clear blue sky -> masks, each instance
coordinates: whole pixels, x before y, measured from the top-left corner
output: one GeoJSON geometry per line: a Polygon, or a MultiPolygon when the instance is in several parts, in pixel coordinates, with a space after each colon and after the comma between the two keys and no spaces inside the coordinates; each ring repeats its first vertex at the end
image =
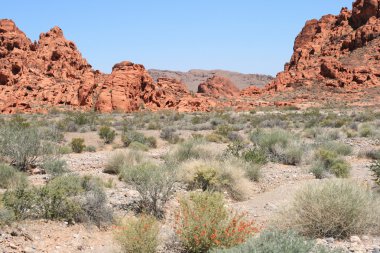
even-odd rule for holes
{"type": "Polygon", "coordinates": [[[74,41],[84,56],[94,68],[109,72],[114,64],[123,60],[128,60],[143,64],[148,68],[179,70],[185,71],[191,69],[223,69],[249,73],[275,74],[283,69],[284,63],[288,61],[292,53],[294,39],[308,19],[319,18],[325,14],[338,14],[342,6],[351,7],[352,0],[292,0],[288,1],[278,0],[267,1],[245,0],[98,0],[64,0],[60,1],[50,0],[20,0],[16,1],[1,1],[0,18],[11,18],[32,40],[36,40],[41,32],[45,32],[55,25],[63,28],[66,38],[74,41]]]}

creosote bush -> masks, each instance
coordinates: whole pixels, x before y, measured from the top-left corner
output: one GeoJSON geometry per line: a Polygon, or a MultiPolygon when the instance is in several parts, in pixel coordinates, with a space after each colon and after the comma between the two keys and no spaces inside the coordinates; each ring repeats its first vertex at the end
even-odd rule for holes
{"type": "Polygon", "coordinates": [[[39,157],[52,153],[54,151],[53,142],[43,138],[47,136],[42,135],[40,129],[31,126],[23,121],[18,121],[14,122],[12,121],[0,128],[0,155],[12,165],[20,170],[25,171],[36,165],[39,157]]]}
{"type": "Polygon", "coordinates": [[[3,189],[8,189],[17,187],[21,185],[26,185],[27,183],[27,179],[25,174],[21,172],[20,172],[15,168],[5,164],[0,164],[0,188],[3,189]]]}
{"type": "Polygon", "coordinates": [[[191,193],[189,197],[185,197],[180,200],[180,207],[175,216],[175,229],[180,240],[187,252],[192,253],[200,253],[207,252],[211,249],[216,248],[229,248],[244,242],[253,235],[259,231],[253,221],[247,220],[244,214],[231,213],[226,208],[222,195],[218,193],[203,192],[201,193],[191,193]]]}
{"type": "Polygon", "coordinates": [[[99,135],[102,140],[104,140],[105,144],[111,144],[114,140],[116,136],[116,132],[108,126],[102,126],[99,130],[99,135]]]}
{"type": "Polygon", "coordinates": [[[162,165],[157,165],[149,161],[145,161],[136,165],[124,164],[121,170],[120,177],[128,184],[134,187],[140,194],[141,199],[139,205],[139,211],[162,219],[164,215],[164,205],[172,195],[174,191],[174,185],[176,176],[175,171],[172,167],[166,164],[162,165]]]}
{"type": "Polygon", "coordinates": [[[45,186],[39,187],[27,187],[21,186],[5,193],[2,200],[5,207],[14,213],[16,219],[37,218],[41,218],[55,220],[65,220],[70,222],[74,221],[79,222],[90,222],[99,226],[103,224],[109,224],[113,219],[111,210],[106,207],[106,196],[100,183],[94,179],[89,177],[80,177],[73,175],[66,175],[54,179],[48,182],[45,186]]]}
{"type": "Polygon", "coordinates": [[[130,218],[121,223],[117,228],[115,235],[117,240],[121,244],[122,252],[127,253],[155,253],[158,245],[159,224],[155,218],[151,216],[143,215],[142,216],[130,218]]]}
{"type": "Polygon", "coordinates": [[[331,237],[336,238],[346,238],[352,235],[367,233],[376,233],[380,232],[379,224],[380,220],[380,205],[379,198],[368,190],[363,188],[355,183],[349,181],[336,179],[327,181],[317,184],[312,184],[306,187],[297,193],[291,208],[281,216],[281,220],[286,226],[299,232],[306,236],[317,238],[331,237]]]}
{"type": "Polygon", "coordinates": [[[133,142],[138,142],[142,144],[146,145],[151,148],[156,148],[157,146],[157,140],[153,137],[147,137],[143,134],[135,131],[127,130],[128,131],[124,131],[122,135],[122,142],[123,142],[125,147],[127,147],[133,142]]]}
{"type": "Polygon", "coordinates": [[[187,184],[190,190],[200,189],[204,191],[210,191],[227,192],[230,197],[236,200],[242,200],[246,198],[249,181],[246,177],[246,168],[247,164],[235,158],[229,158],[222,161],[214,160],[189,160],[180,165],[179,170],[179,177],[181,181],[187,184]]]}
{"type": "Polygon", "coordinates": [[[84,143],[84,139],[82,138],[76,138],[72,139],[72,140],[70,144],[73,152],[78,153],[82,153],[85,148],[86,147],[84,143]]]}
{"type": "Polygon", "coordinates": [[[213,253],[278,253],[282,252],[297,253],[343,253],[343,250],[336,249],[334,250],[328,248],[322,245],[317,245],[317,243],[305,237],[299,235],[293,231],[283,231],[269,230],[261,233],[260,236],[249,239],[248,241],[242,244],[229,249],[217,249],[210,252],[213,253]]]}
{"type": "Polygon", "coordinates": [[[315,156],[316,158],[315,162],[312,164],[311,171],[316,177],[320,179],[326,177],[330,174],[334,175],[340,178],[345,178],[349,177],[351,168],[350,164],[342,158],[334,151],[326,149],[318,149],[315,156]]]}

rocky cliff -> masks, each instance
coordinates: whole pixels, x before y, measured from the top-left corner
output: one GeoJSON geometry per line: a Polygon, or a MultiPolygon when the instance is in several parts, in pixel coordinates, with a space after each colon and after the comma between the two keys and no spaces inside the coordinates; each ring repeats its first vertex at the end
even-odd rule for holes
{"type": "Polygon", "coordinates": [[[285,64],[285,70],[277,75],[276,79],[266,86],[266,89],[272,91],[283,91],[295,89],[300,86],[310,86],[315,85],[321,87],[329,87],[346,91],[350,91],[367,87],[376,86],[380,85],[380,13],[379,9],[380,5],[380,0],[358,0],[353,3],[352,11],[345,8],[342,9],[339,15],[328,15],[324,16],[319,20],[311,20],[306,22],[305,26],[297,37],[294,44],[294,52],[289,63],[285,64]]]}

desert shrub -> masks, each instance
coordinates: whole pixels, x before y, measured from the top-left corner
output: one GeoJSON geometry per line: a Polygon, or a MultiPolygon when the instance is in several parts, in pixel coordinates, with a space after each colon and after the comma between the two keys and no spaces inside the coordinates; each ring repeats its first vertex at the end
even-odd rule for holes
{"type": "Polygon", "coordinates": [[[232,199],[241,200],[245,198],[248,181],[246,177],[246,164],[238,159],[227,158],[222,161],[212,160],[209,159],[205,160],[190,160],[180,165],[179,172],[180,180],[187,184],[190,190],[200,189],[204,191],[210,191],[227,192],[232,199]]]}
{"type": "Polygon", "coordinates": [[[352,147],[348,145],[341,142],[335,141],[327,141],[329,142],[322,143],[321,148],[326,149],[324,150],[329,150],[336,153],[336,154],[341,155],[347,156],[352,154],[352,147]]]}
{"type": "Polygon", "coordinates": [[[362,124],[361,126],[360,124],[359,131],[359,135],[362,137],[372,137],[376,136],[376,131],[372,125],[366,124],[362,124]]]}
{"type": "Polygon", "coordinates": [[[336,152],[326,149],[319,149],[316,153],[315,157],[315,161],[312,165],[311,172],[318,178],[325,178],[328,174],[332,174],[336,176],[336,177],[345,178],[349,176],[351,168],[350,164],[339,156],[336,152]]]}
{"type": "Polygon", "coordinates": [[[259,182],[262,175],[262,166],[261,164],[249,163],[245,166],[246,170],[246,175],[250,180],[255,182],[259,182]]]}
{"type": "Polygon", "coordinates": [[[214,133],[210,133],[205,136],[206,141],[211,142],[220,143],[224,143],[228,141],[228,139],[221,135],[214,133]]]}
{"type": "Polygon", "coordinates": [[[129,253],[155,253],[158,245],[158,241],[159,225],[156,219],[150,216],[143,215],[139,217],[130,218],[124,222],[118,227],[115,235],[117,240],[121,244],[122,252],[129,253]]]}
{"type": "Polygon", "coordinates": [[[359,157],[363,157],[374,160],[380,160],[380,149],[372,149],[368,150],[364,150],[359,152],[359,157]]]}
{"type": "Polygon", "coordinates": [[[255,145],[259,147],[266,152],[271,155],[275,155],[275,146],[278,145],[285,147],[288,143],[291,138],[292,138],[290,134],[286,131],[278,129],[274,129],[270,131],[255,131],[251,136],[251,140],[255,145]]]}
{"type": "Polygon", "coordinates": [[[180,139],[179,135],[178,134],[174,128],[170,127],[165,127],[167,128],[163,128],[160,133],[160,138],[167,141],[172,144],[177,144],[180,139]]]}
{"type": "Polygon", "coordinates": [[[55,178],[50,181],[44,186],[38,188],[34,187],[29,188],[23,187],[19,187],[12,191],[8,191],[4,194],[3,201],[5,207],[13,212],[17,219],[36,218],[40,218],[56,220],[62,220],[82,222],[92,222],[98,225],[105,223],[109,223],[112,219],[112,214],[110,209],[106,205],[106,197],[100,184],[91,178],[83,178],[72,175],[68,175],[55,178]]]}
{"type": "Polygon", "coordinates": [[[10,225],[15,219],[13,212],[1,206],[1,202],[0,205],[0,228],[1,228],[6,225],[10,225]]]}
{"type": "Polygon", "coordinates": [[[373,173],[375,178],[375,182],[379,185],[380,185],[380,160],[378,160],[374,161],[370,166],[370,169],[373,173]]]}
{"type": "Polygon", "coordinates": [[[38,128],[33,127],[25,126],[21,123],[16,125],[11,123],[0,128],[0,155],[5,159],[9,160],[11,164],[20,170],[24,171],[28,169],[32,166],[35,166],[39,157],[43,155],[48,154],[53,151],[52,146],[49,146],[50,142],[46,140],[44,140],[42,135],[38,128]]]}
{"type": "Polygon", "coordinates": [[[320,125],[324,127],[340,128],[343,126],[350,123],[351,121],[352,120],[348,117],[344,115],[339,115],[331,113],[330,112],[320,123],[320,125]]]}
{"type": "Polygon", "coordinates": [[[68,154],[72,153],[72,149],[71,146],[59,146],[57,152],[59,154],[68,154]]]}
{"type": "Polygon", "coordinates": [[[91,153],[96,152],[96,147],[92,145],[88,145],[90,146],[86,146],[84,150],[87,152],[93,152],[91,153]]]}
{"type": "Polygon", "coordinates": [[[203,192],[201,193],[192,193],[189,197],[180,199],[180,207],[175,216],[176,223],[175,228],[178,236],[187,252],[192,253],[197,253],[208,252],[210,249],[218,247],[225,248],[231,247],[244,242],[248,238],[258,231],[252,221],[248,221],[244,214],[230,213],[226,208],[221,194],[215,193],[203,192]]]}
{"type": "Polygon", "coordinates": [[[156,148],[157,146],[156,139],[153,137],[147,137],[143,134],[135,131],[129,131],[124,131],[122,135],[122,142],[123,142],[125,147],[127,147],[133,142],[138,142],[142,144],[144,144],[152,148],[156,148]]]}
{"type": "Polygon", "coordinates": [[[143,144],[139,142],[132,142],[129,146],[130,149],[133,150],[139,151],[143,151],[145,152],[149,150],[149,147],[144,144],[143,144]]]}
{"type": "Polygon", "coordinates": [[[233,130],[233,129],[230,125],[224,124],[222,125],[218,125],[215,131],[215,134],[220,135],[224,137],[227,137],[233,130]]]}
{"type": "Polygon", "coordinates": [[[54,177],[60,176],[68,171],[66,161],[54,158],[49,158],[45,160],[41,166],[45,171],[54,177]]]}
{"type": "Polygon", "coordinates": [[[338,249],[334,250],[328,248],[321,245],[318,245],[313,241],[297,234],[296,232],[292,231],[278,231],[275,230],[271,231],[265,231],[260,234],[260,236],[252,238],[243,244],[234,247],[229,249],[218,249],[210,252],[213,253],[277,253],[281,252],[304,253],[343,253],[343,251],[338,249]]]}
{"type": "Polygon", "coordinates": [[[25,173],[20,172],[16,169],[15,168],[5,164],[0,164],[0,188],[6,189],[13,188],[14,188],[21,185],[25,185],[27,184],[27,180],[26,175],[23,174],[25,173]]]}
{"type": "Polygon", "coordinates": [[[104,170],[102,171],[105,173],[112,174],[116,174],[116,175],[120,173],[121,169],[124,165],[128,165],[132,166],[136,165],[140,163],[145,159],[142,153],[137,151],[132,151],[124,152],[118,151],[111,155],[111,156],[108,160],[104,170]]]}
{"type": "Polygon", "coordinates": [[[281,145],[275,145],[274,148],[274,154],[276,158],[277,161],[283,164],[290,165],[297,165],[301,164],[303,156],[307,151],[307,147],[304,143],[297,141],[291,141],[285,147],[281,145]]]}
{"type": "Polygon", "coordinates": [[[84,143],[84,139],[82,138],[73,138],[70,144],[71,146],[72,151],[76,153],[82,153],[85,148],[86,147],[84,143]]]}
{"type": "Polygon", "coordinates": [[[177,162],[181,162],[186,161],[192,159],[197,159],[208,158],[212,157],[212,156],[211,152],[202,146],[200,141],[195,139],[190,139],[176,146],[174,150],[169,153],[166,157],[166,160],[173,160],[177,162]]]}
{"type": "Polygon", "coordinates": [[[116,136],[116,134],[115,130],[113,130],[108,126],[102,126],[99,130],[99,132],[98,132],[101,139],[107,144],[109,144],[113,142],[116,136]]]}
{"type": "Polygon", "coordinates": [[[245,161],[250,162],[256,164],[265,164],[269,161],[266,160],[268,159],[265,151],[259,148],[254,148],[256,147],[245,150],[242,154],[242,158],[243,157],[245,161]]]}
{"type": "Polygon", "coordinates": [[[175,172],[171,166],[154,164],[151,162],[147,161],[136,165],[125,164],[121,169],[121,177],[124,181],[132,186],[140,193],[141,199],[139,206],[140,211],[154,216],[161,219],[164,215],[163,206],[167,202],[174,192],[175,172]]]}
{"type": "Polygon", "coordinates": [[[298,231],[307,236],[318,238],[325,237],[344,238],[354,234],[358,234],[374,232],[378,232],[379,228],[378,225],[380,221],[380,202],[371,192],[349,181],[339,180],[330,180],[322,183],[309,185],[297,193],[291,208],[281,219],[287,223],[289,227],[298,231]]]}

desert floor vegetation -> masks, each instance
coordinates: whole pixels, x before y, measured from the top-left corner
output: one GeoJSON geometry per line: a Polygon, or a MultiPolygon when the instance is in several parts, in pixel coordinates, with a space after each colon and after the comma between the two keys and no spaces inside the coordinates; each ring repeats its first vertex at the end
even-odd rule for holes
{"type": "Polygon", "coordinates": [[[102,252],[326,252],[355,252],[355,246],[374,250],[380,246],[379,180],[380,176],[380,140],[379,129],[380,113],[376,111],[325,108],[317,109],[289,110],[274,108],[249,112],[220,111],[207,113],[145,112],[126,114],[102,114],[79,112],[64,113],[56,112],[44,115],[1,116],[0,128],[0,232],[8,236],[0,238],[0,249],[6,252],[15,247],[21,250],[26,247],[44,251],[51,240],[58,240],[53,233],[34,234],[37,227],[55,230],[60,237],[69,231],[78,231],[89,238],[74,247],[62,242],[72,252],[79,252],[78,247],[89,251],[92,247],[102,252]],[[41,238],[40,242],[24,240],[21,236],[10,236],[20,225],[26,232],[41,238]],[[351,238],[370,238],[358,241],[351,238]]]}

